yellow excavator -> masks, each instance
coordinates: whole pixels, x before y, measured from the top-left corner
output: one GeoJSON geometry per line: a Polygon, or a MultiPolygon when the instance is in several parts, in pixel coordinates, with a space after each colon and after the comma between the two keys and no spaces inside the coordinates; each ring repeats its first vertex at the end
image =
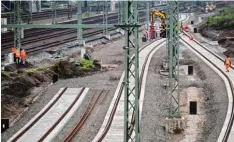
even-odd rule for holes
{"type": "Polygon", "coordinates": [[[212,11],[216,9],[216,5],[210,4],[212,5],[208,5],[207,7],[209,11],[212,11]]]}
{"type": "Polygon", "coordinates": [[[155,16],[158,16],[161,20],[161,28],[160,37],[164,37],[162,38],[166,37],[166,13],[162,11],[158,11],[152,8],[151,11],[151,18],[150,33],[150,38],[153,39],[154,39],[154,34],[155,30],[154,28],[155,16]]]}

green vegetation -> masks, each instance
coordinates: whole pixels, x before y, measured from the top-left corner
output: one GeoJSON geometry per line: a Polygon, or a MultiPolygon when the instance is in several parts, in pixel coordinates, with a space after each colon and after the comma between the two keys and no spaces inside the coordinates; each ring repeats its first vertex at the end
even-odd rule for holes
{"type": "Polygon", "coordinates": [[[33,68],[24,70],[25,73],[33,73],[37,70],[35,69],[31,69],[33,68]]]}
{"type": "Polygon", "coordinates": [[[50,67],[39,67],[38,70],[39,71],[52,72],[53,72],[52,67],[48,66],[50,67]]]}
{"type": "Polygon", "coordinates": [[[9,72],[3,71],[2,72],[2,76],[9,78],[11,77],[9,72]]]}
{"type": "Polygon", "coordinates": [[[79,65],[78,68],[79,71],[86,71],[92,68],[94,68],[93,60],[89,60],[81,59],[77,61],[79,65]]]}
{"type": "Polygon", "coordinates": [[[213,28],[218,30],[223,29],[233,29],[234,25],[234,6],[230,7],[226,7],[222,10],[221,10],[219,14],[216,15],[209,18],[207,22],[208,22],[209,26],[213,28]]]}
{"type": "Polygon", "coordinates": [[[84,18],[88,18],[89,17],[89,13],[87,12],[84,13],[84,18]]]}

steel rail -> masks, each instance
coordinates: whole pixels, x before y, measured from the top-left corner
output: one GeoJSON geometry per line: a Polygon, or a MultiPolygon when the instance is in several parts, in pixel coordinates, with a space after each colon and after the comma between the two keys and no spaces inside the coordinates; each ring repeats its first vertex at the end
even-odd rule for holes
{"type": "MultiPolygon", "coordinates": [[[[58,41],[50,42],[46,44],[36,46],[28,48],[24,48],[27,50],[27,53],[35,53],[45,49],[51,48],[59,45],[65,44],[65,43],[74,41],[76,38],[76,36],[72,36],[74,37],[69,37],[65,39],[58,41]]],[[[99,30],[92,32],[88,33],[84,33],[84,38],[91,37],[89,36],[97,35],[103,32],[101,31],[103,30],[99,30]]],[[[118,28],[109,28],[108,27],[109,31],[115,30],[118,28]]],[[[3,54],[1,59],[3,60],[5,59],[4,57],[5,55],[3,54]]],[[[144,18],[143,18],[141,19],[140,20],[140,21],[144,21],[144,18]]],[[[3,49],[6,50],[8,49],[3,49]]],[[[52,34],[51,36],[53,36],[52,34]]],[[[10,50],[9,48],[8,50],[10,50]]]]}
{"type": "MultiPolygon", "coordinates": [[[[116,110],[120,99],[121,95],[123,91],[124,86],[122,82],[119,92],[118,90],[118,94],[117,99],[116,99],[113,107],[109,118],[107,124],[104,129],[101,135],[97,141],[97,142],[101,142],[104,138],[109,130],[110,127],[112,123],[115,113],[116,110]]],[[[140,77],[140,82],[139,82],[141,85],[143,75],[144,73],[145,66],[148,60],[148,58],[152,51],[159,46],[166,42],[165,40],[161,42],[156,46],[148,53],[143,66],[142,69],[142,71],[140,77]]],[[[146,45],[141,48],[140,48],[139,52],[140,52],[146,48],[148,46],[154,43],[156,41],[153,41],[146,45]]],[[[136,56],[134,55],[133,54],[132,59],[136,56]]],[[[131,130],[129,130],[129,133],[131,133],[131,130]]],[[[133,122],[135,121],[130,121],[133,122]]]]}
{"type": "Polygon", "coordinates": [[[37,117],[34,121],[21,132],[10,142],[15,142],[24,134],[36,123],[49,111],[52,107],[61,97],[67,89],[67,87],[65,87],[54,101],[55,102],[53,102],[44,110],[42,114],[37,117]]]}
{"type": "MultiPolygon", "coordinates": [[[[104,91],[104,88],[99,94],[94,103],[92,105],[92,100],[93,98],[91,99],[87,107],[86,108],[86,109],[82,116],[80,120],[73,129],[67,136],[64,141],[65,142],[70,142],[75,135],[82,127],[84,123],[87,119],[91,112],[94,108],[100,98],[101,94],[102,95],[104,91]]],[[[106,94],[108,93],[107,91],[106,94]]]]}
{"type": "MultiPolygon", "coordinates": [[[[63,44],[67,42],[70,42],[75,40],[76,38],[76,36],[72,36],[74,37],[70,37],[66,39],[62,39],[64,40],[57,42],[59,41],[51,42],[46,44],[35,46],[30,48],[26,48],[26,50],[30,50],[26,52],[31,53],[32,53],[34,50],[32,49],[36,48],[39,48],[44,49],[52,47],[63,44]],[[48,47],[45,47],[45,45],[48,45],[48,47]],[[53,45],[54,44],[56,45],[53,45]],[[42,47],[44,48],[41,48],[42,47]]],[[[7,48],[2,48],[3,51],[6,50],[10,51],[9,50],[11,49],[7,48]]],[[[54,37],[56,34],[53,35],[48,35],[47,38],[50,37],[54,37]]],[[[141,18],[140,21],[144,21],[144,18],[141,18]]],[[[39,51],[41,49],[34,49],[36,50],[35,51],[39,51]]],[[[112,19],[112,23],[114,20],[114,23],[116,19],[112,19]]],[[[4,59],[4,54],[2,55],[2,59],[4,59]]],[[[102,29],[101,31],[100,29],[98,34],[101,33],[102,29]]],[[[61,33],[60,33],[56,35],[61,36],[61,33]]],[[[66,31],[66,33],[72,34],[68,32],[70,31],[66,31]]],[[[92,35],[94,34],[91,33],[86,33],[92,35]]],[[[111,30],[115,28],[110,28],[111,30]]],[[[28,42],[32,42],[34,41],[30,41],[28,42]]],[[[43,39],[45,38],[43,37],[42,37],[43,39]]],[[[115,29],[117,29],[116,27],[115,29]]],[[[36,40],[38,40],[37,38],[36,40]]],[[[1,52],[3,53],[5,52],[1,52]]],[[[86,36],[87,38],[87,35],[86,36]]]]}
{"type": "Polygon", "coordinates": [[[61,116],[50,128],[38,141],[38,142],[42,142],[54,129],[60,122],[67,114],[72,108],[78,100],[84,91],[85,89],[85,87],[83,87],[75,99],[61,116]]]}
{"type": "MultiPolygon", "coordinates": [[[[21,45],[28,44],[28,43],[32,43],[33,41],[33,39],[31,38],[39,38],[37,37],[32,37],[34,36],[39,36],[43,37],[40,39],[45,39],[49,37],[54,35],[54,36],[58,35],[62,36],[60,35],[75,33],[78,31],[75,29],[49,29],[47,30],[38,30],[38,32],[31,31],[34,33],[31,33],[24,35],[26,36],[21,43],[21,45]],[[54,34],[52,35],[46,35],[48,34],[54,34]],[[57,32],[55,33],[54,33],[52,32],[57,32]],[[60,33],[56,33],[58,32],[60,33]]],[[[13,45],[13,37],[10,37],[4,38],[4,35],[2,41],[2,46],[0,46],[4,49],[6,49],[13,45]]],[[[87,24],[96,23],[98,24],[104,22],[99,18],[101,17],[94,19],[85,21],[83,24],[87,24]]],[[[110,24],[113,23],[115,23],[117,21],[116,16],[111,16],[112,19],[109,19],[110,24]]],[[[88,29],[83,29],[84,31],[86,30],[90,30],[88,29]]]]}

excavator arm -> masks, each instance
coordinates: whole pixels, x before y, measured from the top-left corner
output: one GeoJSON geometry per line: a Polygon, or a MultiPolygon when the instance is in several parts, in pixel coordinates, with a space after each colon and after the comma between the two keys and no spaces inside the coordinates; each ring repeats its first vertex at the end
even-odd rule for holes
{"type": "Polygon", "coordinates": [[[162,26],[161,33],[161,37],[165,37],[166,35],[166,22],[165,24],[166,20],[166,14],[164,12],[158,11],[154,9],[151,9],[151,18],[150,22],[151,22],[150,30],[151,36],[153,34],[154,30],[154,25],[155,17],[158,16],[161,20],[161,28],[162,26]]]}

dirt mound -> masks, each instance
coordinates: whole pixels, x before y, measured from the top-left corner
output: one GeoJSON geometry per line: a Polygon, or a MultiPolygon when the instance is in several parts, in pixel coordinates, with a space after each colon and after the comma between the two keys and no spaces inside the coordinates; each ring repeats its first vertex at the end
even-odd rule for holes
{"type": "Polygon", "coordinates": [[[33,87],[37,87],[41,85],[44,82],[50,82],[50,81],[52,77],[52,73],[46,73],[41,71],[25,70],[26,71],[19,70],[20,73],[10,72],[2,72],[1,95],[2,111],[1,113],[2,117],[6,117],[8,118],[15,114],[19,111],[24,108],[24,106],[29,104],[25,104],[25,99],[29,96],[31,92],[30,92],[33,87]]]}
{"type": "Polygon", "coordinates": [[[34,68],[18,68],[17,65],[9,67],[9,70],[17,70],[15,71],[1,71],[2,76],[1,81],[2,81],[1,86],[2,87],[1,91],[2,95],[1,94],[2,102],[1,100],[2,106],[2,117],[11,118],[18,115],[25,107],[25,106],[29,106],[31,102],[27,99],[33,99],[35,96],[31,94],[31,90],[35,87],[39,87],[46,82],[52,82],[52,77],[54,74],[58,74],[60,78],[69,78],[74,77],[91,75],[95,73],[101,69],[101,66],[97,60],[87,60],[81,59],[74,62],[70,62],[66,60],[61,60],[56,63],[52,66],[48,67],[34,68]]]}
{"type": "Polygon", "coordinates": [[[209,29],[206,27],[204,26],[199,29],[201,29],[200,32],[203,36],[208,38],[212,40],[218,41],[219,45],[222,47],[227,49],[228,50],[222,53],[225,55],[229,55],[230,57],[234,57],[234,30],[224,30],[220,31],[209,28],[209,29]]]}

